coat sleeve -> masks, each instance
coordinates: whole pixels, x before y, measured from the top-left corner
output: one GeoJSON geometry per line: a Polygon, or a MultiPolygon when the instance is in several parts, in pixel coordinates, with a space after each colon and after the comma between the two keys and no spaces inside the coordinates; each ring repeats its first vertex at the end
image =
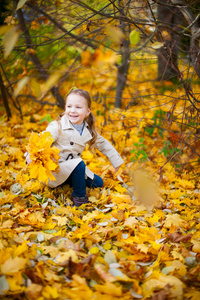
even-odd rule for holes
{"type": "Polygon", "coordinates": [[[50,132],[54,140],[54,142],[58,139],[59,133],[59,125],[57,121],[52,121],[47,127],[45,131],[43,132],[50,132]]]}
{"type": "Polygon", "coordinates": [[[111,144],[110,142],[97,133],[97,139],[95,145],[96,148],[105,155],[106,155],[113,166],[115,168],[119,167],[124,161],[123,160],[120,155],[117,151],[111,144]]]}

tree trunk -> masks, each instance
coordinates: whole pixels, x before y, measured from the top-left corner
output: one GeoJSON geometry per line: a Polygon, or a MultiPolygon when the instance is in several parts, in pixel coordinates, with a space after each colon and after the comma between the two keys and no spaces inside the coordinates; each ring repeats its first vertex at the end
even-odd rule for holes
{"type": "Polygon", "coordinates": [[[9,105],[6,92],[6,87],[5,87],[1,73],[0,71],[0,88],[2,96],[4,106],[6,110],[7,118],[8,122],[9,121],[12,115],[11,116],[11,111],[9,105]]]}
{"type": "Polygon", "coordinates": [[[129,66],[129,60],[130,56],[129,47],[129,41],[127,40],[123,40],[123,47],[121,55],[122,57],[122,61],[121,65],[118,66],[117,81],[116,91],[115,102],[115,107],[117,108],[121,108],[122,100],[122,94],[126,83],[129,66]]]}
{"type": "MultiPolygon", "coordinates": [[[[121,58],[122,60],[121,65],[118,66],[117,81],[116,91],[115,102],[115,107],[117,108],[121,108],[122,100],[122,94],[126,84],[127,76],[129,68],[130,55],[130,51],[129,46],[130,45],[129,38],[124,38],[123,40],[122,38],[121,49],[121,58]]],[[[126,35],[125,28],[126,27],[125,22],[121,21],[120,21],[120,27],[125,36],[125,33],[126,35]]],[[[124,16],[124,10],[120,0],[119,2],[119,7],[121,7],[121,11],[120,15],[124,16]]]]}
{"type": "Polygon", "coordinates": [[[180,74],[177,68],[178,62],[178,58],[180,39],[180,33],[182,29],[180,25],[182,24],[183,18],[178,8],[172,6],[170,0],[160,0],[157,2],[158,6],[158,23],[163,24],[159,28],[158,39],[160,42],[164,42],[164,44],[158,51],[158,80],[171,80],[175,78],[180,74]],[[165,38],[162,32],[164,32],[168,34],[165,38]]]}
{"type": "MultiPolygon", "coordinates": [[[[18,9],[17,11],[17,15],[19,22],[20,29],[21,29],[24,35],[26,43],[27,48],[30,49],[31,49],[32,43],[31,37],[28,30],[26,26],[25,20],[21,9],[18,9]]],[[[28,51],[30,58],[36,67],[41,76],[43,80],[47,80],[47,79],[49,76],[45,69],[44,68],[36,54],[35,54],[30,51],[28,51]]],[[[65,102],[62,96],[60,95],[58,87],[53,86],[55,87],[51,88],[51,91],[53,95],[57,101],[57,105],[64,109],[65,105],[65,102]]],[[[19,1],[15,1],[17,6],[17,2],[19,1]]]]}
{"type": "Polygon", "coordinates": [[[190,45],[190,55],[192,60],[193,66],[195,70],[198,77],[200,78],[200,29],[198,23],[198,21],[195,17],[192,12],[189,8],[184,1],[180,0],[171,0],[171,1],[177,9],[179,9],[182,14],[189,25],[191,32],[192,35],[190,45]]]}

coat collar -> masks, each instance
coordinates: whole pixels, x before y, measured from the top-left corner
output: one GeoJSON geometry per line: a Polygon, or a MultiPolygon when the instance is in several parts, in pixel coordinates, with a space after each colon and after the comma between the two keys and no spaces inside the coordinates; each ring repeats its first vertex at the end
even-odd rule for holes
{"type": "Polygon", "coordinates": [[[85,120],[85,124],[82,135],[79,134],[79,133],[73,126],[66,116],[64,115],[61,119],[61,124],[62,130],[73,130],[73,133],[71,137],[71,141],[73,141],[73,142],[81,145],[85,145],[85,143],[92,139],[92,136],[90,132],[88,123],[85,120]]]}

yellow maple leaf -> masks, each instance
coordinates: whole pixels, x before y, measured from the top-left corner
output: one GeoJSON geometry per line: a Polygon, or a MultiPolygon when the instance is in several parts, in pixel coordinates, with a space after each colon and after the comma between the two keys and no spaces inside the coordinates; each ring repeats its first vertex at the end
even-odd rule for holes
{"type": "Polygon", "coordinates": [[[183,262],[185,261],[183,256],[178,252],[174,250],[172,251],[171,252],[171,253],[174,259],[177,259],[183,262]]]}
{"type": "Polygon", "coordinates": [[[192,251],[197,252],[195,253],[200,253],[200,241],[198,240],[193,240],[195,239],[192,240],[193,246],[192,251]]]}
{"type": "Polygon", "coordinates": [[[30,158],[32,161],[29,166],[30,176],[32,178],[38,179],[40,181],[46,183],[48,182],[48,179],[52,180],[56,180],[52,173],[52,171],[53,171],[57,172],[59,168],[58,163],[60,150],[53,146],[52,148],[51,146],[53,142],[53,138],[49,132],[45,132],[40,134],[34,133],[32,133],[29,139],[29,143],[27,147],[27,149],[30,155],[30,158]]]}
{"type": "Polygon", "coordinates": [[[21,283],[23,282],[19,282],[23,280],[19,280],[19,277],[22,277],[18,275],[18,278],[7,278],[7,279],[9,286],[10,291],[15,292],[20,292],[20,293],[24,291],[25,289],[25,287],[20,285],[22,284],[21,283]]]}
{"type": "Polygon", "coordinates": [[[29,221],[32,225],[37,224],[39,227],[39,223],[45,223],[46,220],[45,219],[43,216],[42,212],[38,211],[37,212],[29,214],[28,217],[28,223],[29,221]]]}
{"type": "Polygon", "coordinates": [[[66,225],[68,220],[67,217],[55,216],[54,215],[52,219],[57,221],[58,222],[58,226],[62,226],[66,225]]]}
{"type": "Polygon", "coordinates": [[[107,281],[106,282],[104,285],[97,284],[94,286],[95,290],[100,292],[103,293],[114,296],[122,296],[122,288],[121,286],[117,287],[114,283],[107,281]]]}
{"type": "Polygon", "coordinates": [[[47,287],[46,285],[42,291],[42,295],[46,298],[48,299],[51,298],[55,299],[58,298],[59,295],[58,294],[57,288],[53,286],[49,286],[49,284],[47,287]]]}
{"type": "Polygon", "coordinates": [[[42,285],[32,283],[31,285],[26,288],[26,293],[30,299],[38,299],[40,295],[40,293],[42,290],[42,285]]]}
{"type": "Polygon", "coordinates": [[[199,300],[200,298],[200,292],[196,290],[192,290],[192,289],[187,293],[186,292],[185,296],[188,297],[188,299],[195,300],[199,300]]]}
{"type": "Polygon", "coordinates": [[[75,236],[73,237],[80,239],[84,237],[88,237],[90,234],[92,230],[87,224],[83,224],[81,227],[76,229],[73,235],[75,236]]]}
{"type": "Polygon", "coordinates": [[[164,227],[169,228],[172,226],[176,226],[177,227],[186,225],[186,222],[177,214],[173,214],[175,215],[168,215],[166,216],[166,220],[164,222],[164,227]]]}
{"type": "Polygon", "coordinates": [[[1,272],[6,275],[12,275],[20,270],[24,269],[25,266],[27,262],[27,260],[23,258],[17,257],[13,258],[10,258],[4,262],[1,266],[1,272]]]}
{"type": "Polygon", "coordinates": [[[170,292],[173,299],[182,299],[182,297],[184,285],[177,277],[170,275],[166,276],[158,276],[160,277],[153,279],[155,278],[146,281],[143,286],[143,291],[145,295],[147,297],[151,295],[153,291],[159,288],[164,288],[168,283],[170,286],[170,292]]]}
{"type": "Polygon", "coordinates": [[[138,251],[139,249],[141,253],[142,252],[146,254],[148,252],[149,248],[149,247],[144,244],[138,244],[137,247],[138,251]]]}

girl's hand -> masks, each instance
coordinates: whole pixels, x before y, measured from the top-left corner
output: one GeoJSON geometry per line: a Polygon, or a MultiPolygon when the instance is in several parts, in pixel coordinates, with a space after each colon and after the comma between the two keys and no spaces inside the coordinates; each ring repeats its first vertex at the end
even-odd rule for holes
{"type": "Polygon", "coordinates": [[[114,173],[117,173],[118,169],[119,171],[120,166],[116,168],[115,169],[114,173]]]}

